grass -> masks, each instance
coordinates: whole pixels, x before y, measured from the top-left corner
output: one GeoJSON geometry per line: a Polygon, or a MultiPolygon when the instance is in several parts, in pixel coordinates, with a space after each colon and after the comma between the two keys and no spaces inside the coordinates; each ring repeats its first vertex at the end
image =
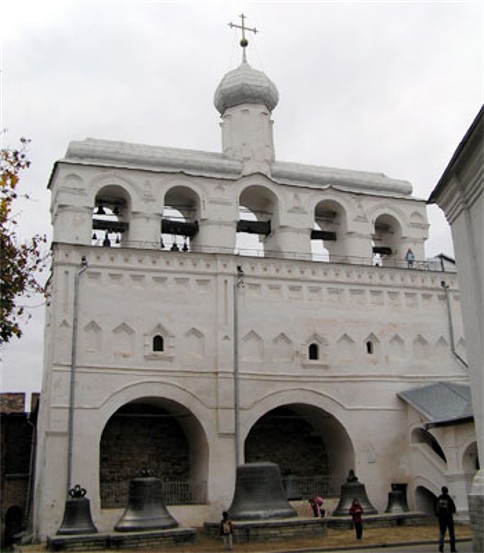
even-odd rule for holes
{"type": "MultiPolygon", "coordinates": [[[[352,530],[327,529],[325,534],[320,537],[297,538],[274,542],[234,543],[234,549],[235,553],[265,553],[287,551],[315,550],[319,548],[357,547],[358,543],[352,530]]],[[[413,526],[401,526],[381,528],[364,528],[362,544],[366,546],[373,545],[391,544],[416,541],[431,541],[436,543],[438,538],[438,530],[437,523],[425,525],[413,526]]],[[[140,553],[140,551],[154,553],[215,553],[224,551],[222,542],[206,535],[202,528],[197,533],[197,543],[168,547],[164,547],[136,549],[123,549],[123,553],[140,553]]],[[[45,550],[45,544],[16,547],[17,551],[24,553],[37,553],[45,550]]],[[[469,526],[456,524],[456,538],[471,538],[471,531],[469,526]]]]}

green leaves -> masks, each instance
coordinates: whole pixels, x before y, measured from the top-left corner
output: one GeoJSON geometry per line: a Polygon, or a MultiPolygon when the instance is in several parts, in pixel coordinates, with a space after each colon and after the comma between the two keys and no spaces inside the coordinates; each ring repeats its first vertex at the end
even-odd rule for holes
{"type": "Polygon", "coordinates": [[[31,140],[20,138],[20,148],[16,149],[5,148],[0,150],[0,344],[8,342],[13,336],[20,337],[22,333],[21,328],[21,323],[24,318],[31,318],[27,310],[19,303],[21,297],[28,297],[38,293],[47,296],[46,287],[39,281],[39,275],[47,265],[49,257],[44,248],[47,243],[46,235],[34,235],[28,240],[20,240],[17,231],[18,222],[12,215],[12,208],[15,201],[18,197],[17,186],[20,180],[20,172],[30,167],[30,162],[27,157],[26,149],[31,140]]]}

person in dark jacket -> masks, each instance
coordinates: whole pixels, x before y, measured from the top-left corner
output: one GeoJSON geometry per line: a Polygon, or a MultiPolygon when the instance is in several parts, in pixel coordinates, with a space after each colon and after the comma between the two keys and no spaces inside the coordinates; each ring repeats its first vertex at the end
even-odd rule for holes
{"type": "Polygon", "coordinates": [[[453,516],[456,511],[455,503],[448,493],[448,488],[444,485],[441,489],[442,493],[436,500],[435,511],[438,518],[440,534],[439,535],[439,551],[444,552],[444,543],[446,531],[448,530],[450,540],[451,552],[456,552],[454,524],[453,516]]]}
{"type": "Polygon", "coordinates": [[[220,533],[223,539],[224,547],[227,550],[233,550],[233,527],[232,522],[230,519],[227,511],[222,512],[222,518],[220,522],[220,533]]]}

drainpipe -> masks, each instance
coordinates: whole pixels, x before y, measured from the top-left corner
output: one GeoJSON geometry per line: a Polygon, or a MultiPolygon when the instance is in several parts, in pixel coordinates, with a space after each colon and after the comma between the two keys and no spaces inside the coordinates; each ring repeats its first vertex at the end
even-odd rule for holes
{"type": "Polygon", "coordinates": [[[68,429],[68,448],[67,471],[67,482],[66,497],[69,497],[69,491],[72,487],[72,464],[73,442],[74,413],[75,399],[75,378],[77,358],[77,335],[78,321],[79,299],[79,284],[81,275],[86,271],[88,264],[85,256],[82,256],[80,270],[76,273],[74,283],[73,314],[72,342],[71,349],[71,363],[70,386],[68,429]]]}
{"type": "Polygon", "coordinates": [[[237,273],[234,282],[233,292],[234,296],[233,298],[234,310],[233,314],[234,318],[233,324],[234,330],[234,420],[235,428],[234,432],[235,448],[235,459],[236,469],[240,463],[240,393],[239,370],[238,332],[238,290],[244,283],[244,273],[241,266],[237,266],[237,273]]]}
{"type": "Polygon", "coordinates": [[[445,281],[441,281],[441,287],[444,289],[446,300],[448,319],[449,331],[449,335],[451,351],[456,358],[468,369],[468,364],[457,352],[455,348],[455,343],[454,338],[452,317],[450,301],[449,286],[445,281]]]}

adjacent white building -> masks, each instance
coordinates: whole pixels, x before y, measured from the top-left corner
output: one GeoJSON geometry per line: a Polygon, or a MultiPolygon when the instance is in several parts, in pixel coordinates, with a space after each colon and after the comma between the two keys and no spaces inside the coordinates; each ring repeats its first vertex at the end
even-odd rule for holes
{"type": "Polygon", "coordinates": [[[425,200],[413,197],[411,184],[379,174],[284,162],[275,157],[272,116],[278,101],[278,89],[265,74],[251,67],[244,58],[241,65],[223,77],[213,100],[221,117],[222,153],[206,152],[92,139],[70,143],[65,158],[56,162],[48,185],[52,195],[53,264],[45,334],[45,360],[40,412],[35,501],[35,534],[41,540],[61,525],[67,489],[78,483],[87,489],[95,524],[100,531],[111,531],[125,504],[127,484],[141,466],[150,466],[165,483],[169,510],[180,523],[195,526],[217,518],[233,497],[236,463],[265,460],[277,462],[295,498],[314,488],[335,495],[349,470],[354,468],[376,510],[384,512],[392,483],[407,483],[410,509],[427,509],[443,483],[451,488],[461,517],[467,517],[467,489],[477,467],[472,416],[456,426],[432,426],[432,414],[424,413],[407,392],[435,385],[441,391],[466,389],[468,377],[457,275],[425,262],[424,247],[428,232],[425,200]],[[409,267],[404,257],[410,247],[416,259],[409,267]],[[381,255],[381,267],[373,264],[374,253],[381,255]]]}
{"type": "MultiPolygon", "coordinates": [[[[430,197],[429,202],[438,204],[443,210],[450,225],[459,269],[459,284],[463,291],[462,296],[464,327],[468,353],[473,410],[475,417],[478,449],[482,456],[484,449],[484,306],[484,248],[483,244],[484,232],[484,107],[482,107],[460,143],[430,197]]],[[[474,538],[474,547],[477,552],[484,549],[484,472],[481,466],[474,478],[472,488],[469,492],[469,499],[474,538]]]]}

